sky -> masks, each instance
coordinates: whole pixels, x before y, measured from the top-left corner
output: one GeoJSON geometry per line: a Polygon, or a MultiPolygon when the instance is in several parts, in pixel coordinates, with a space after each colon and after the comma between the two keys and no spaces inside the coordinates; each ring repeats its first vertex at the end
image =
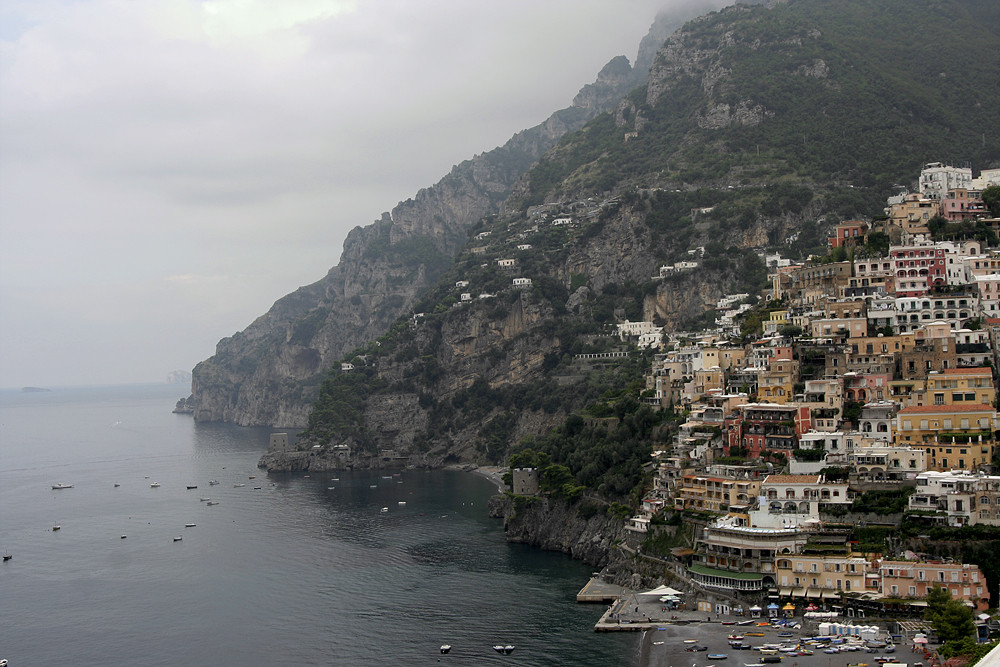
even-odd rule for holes
{"type": "Polygon", "coordinates": [[[162,382],[172,370],[187,370],[214,353],[217,341],[244,328],[282,296],[320,278],[339,261],[345,236],[443,177],[454,165],[497,146],[561,108],[614,56],[625,55],[632,61],[657,12],[679,0],[4,0],[0,5],[0,388],[76,386],[162,382]]]}

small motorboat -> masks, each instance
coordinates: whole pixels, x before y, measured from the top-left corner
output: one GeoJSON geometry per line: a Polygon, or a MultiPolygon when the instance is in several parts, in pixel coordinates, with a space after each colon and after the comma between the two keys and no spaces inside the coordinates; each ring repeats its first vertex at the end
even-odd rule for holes
{"type": "Polygon", "coordinates": [[[208,501],[206,504],[209,506],[218,505],[219,503],[219,501],[208,501]]]}
{"type": "Polygon", "coordinates": [[[451,648],[451,646],[447,644],[441,645],[440,652],[442,654],[446,654],[450,652],[451,648]]]}
{"type": "Polygon", "coordinates": [[[255,490],[260,490],[263,488],[259,486],[256,486],[252,488],[255,490]]]}
{"type": "Polygon", "coordinates": [[[204,497],[200,498],[201,503],[202,502],[207,502],[211,500],[211,498],[207,497],[204,497]]]}
{"type": "Polygon", "coordinates": [[[389,510],[389,508],[387,507],[382,507],[380,511],[382,513],[387,513],[389,510]]]}
{"type": "Polygon", "coordinates": [[[252,480],[255,479],[255,476],[248,476],[248,479],[252,480]]]}
{"type": "Polygon", "coordinates": [[[114,487],[117,488],[121,486],[120,483],[114,483],[114,487]]]}
{"type": "Polygon", "coordinates": [[[236,483],[232,486],[235,488],[240,488],[245,486],[245,484],[243,483],[236,483]]]}
{"type": "Polygon", "coordinates": [[[510,655],[508,654],[512,653],[516,646],[512,645],[505,645],[504,647],[504,651],[503,651],[505,655],[510,655]]]}
{"type": "Polygon", "coordinates": [[[52,531],[57,531],[61,529],[61,525],[57,524],[56,524],[52,526],[52,531]]]}
{"type": "Polygon", "coordinates": [[[377,485],[370,485],[370,488],[377,488],[377,485]]]}
{"type": "Polygon", "coordinates": [[[337,488],[333,486],[329,486],[328,488],[327,486],[327,490],[334,490],[337,488]]]}
{"type": "Polygon", "coordinates": [[[197,489],[198,488],[197,485],[188,485],[186,486],[187,490],[197,489]]]}
{"type": "Polygon", "coordinates": [[[736,625],[741,626],[745,626],[753,624],[755,622],[752,620],[743,620],[737,622],[736,625]]]}
{"type": "Polygon", "coordinates": [[[73,484],[57,483],[50,486],[54,490],[66,489],[73,488],[73,484]]]}
{"type": "Polygon", "coordinates": [[[182,541],[183,538],[181,536],[177,536],[173,538],[174,543],[175,542],[182,541]]]}
{"type": "Polygon", "coordinates": [[[12,554],[8,553],[4,553],[2,558],[4,563],[12,559],[12,554]]]}
{"type": "Polygon", "coordinates": [[[406,505],[406,501],[398,501],[398,506],[404,506],[406,505]]]}
{"type": "Polygon", "coordinates": [[[727,637],[727,638],[732,641],[740,641],[744,639],[744,636],[739,634],[732,634],[727,637]]]}
{"type": "Polygon", "coordinates": [[[706,654],[708,659],[718,660],[727,659],[729,655],[722,653],[714,653],[712,654],[706,654]]]}
{"type": "Polygon", "coordinates": [[[186,523],[185,526],[187,528],[191,527],[195,527],[197,525],[194,523],[186,523]]]}
{"type": "Polygon", "coordinates": [[[682,643],[689,644],[694,644],[698,641],[694,639],[687,639],[682,641],[684,642],[682,643]]]}
{"type": "Polygon", "coordinates": [[[210,480],[209,484],[212,486],[217,485],[220,483],[218,480],[210,480]]]}
{"type": "Polygon", "coordinates": [[[158,488],[161,486],[160,483],[156,482],[154,482],[150,484],[151,489],[152,488],[158,488]]]}
{"type": "Polygon", "coordinates": [[[123,534],[120,537],[120,539],[126,539],[127,537],[127,535],[123,534]]]}

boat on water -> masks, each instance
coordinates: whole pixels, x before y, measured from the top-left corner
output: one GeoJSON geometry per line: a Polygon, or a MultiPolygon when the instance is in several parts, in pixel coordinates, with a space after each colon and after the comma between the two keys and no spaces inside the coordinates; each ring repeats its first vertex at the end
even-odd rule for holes
{"type": "Polygon", "coordinates": [[[57,524],[56,524],[52,526],[52,531],[57,531],[61,529],[61,525],[57,524]]]}
{"type": "Polygon", "coordinates": [[[389,508],[387,507],[382,507],[380,511],[382,513],[387,513],[389,510],[389,508]]]}
{"type": "Polygon", "coordinates": [[[151,489],[152,488],[158,488],[161,486],[160,483],[156,482],[154,482],[150,484],[151,489]]]}
{"type": "Polygon", "coordinates": [[[175,542],[182,541],[183,538],[181,536],[177,536],[173,538],[174,543],[175,542]]]}
{"type": "Polygon", "coordinates": [[[406,505],[406,501],[398,501],[398,506],[404,506],[406,505]]]}
{"type": "Polygon", "coordinates": [[[217,485],[220,483],[218,480],[210,480],[209,484],[212,486],[217,485]]]}
{"type": "Polygon", "coordinates": [[[445,645],[441,645],[440,650],[441,654],[445,654],[449,653],[451,649],[451,645],[443,644],[445,645]]]}
{"type": "Polygon", "coordinates": [[[197,485],[188,485],[185,487],[189,490],[196,489],[198,488],[197,485]]]}
{"type": "Polygon", "coordinates": [[[499,653],[503,654],[508,655],[516,648],[512,645],[494,645],[493,649],[499,653]]]}
{"type": "Polygon", "coordinates": [[[200,498],[201,503],[202,502],[207,502],[211,500],[211,498],[207,497],[204,497],[200,498]]]}
{"type": "Polygon", "coordinates": [[[57,483],[50,486],[54,490],[73,488],[73,484],[57,483]]]}
{"type": "Polygon", "coordinates": [[[186,522],[185,527],[194,527],[197,525],[194,523],[187,523],[186,522]]]}
{"type": "Polygon", "coordinates": [[[115,488],[120,487],[120,483],[114,483],[114,486],[115,488]]]}
{"type": "Polygon", "coordinates": [[[120,537],[120,539],[126,539],[127,537],[127,535],[123,534],[120,537]]]}
{"type": "Polygon", "coordinates": [[[218,505],[219,503],[219,501],[208,501],[206,504],[209,506],[218,505]]]}
{"type": "Polygon", "coordinates": [[[245,484],[243,483],[236,483],[232,486],[235,488],[240,488],[245,486],[245,484]]]}
{"type": "Polygon", "coordinates": [[[8,553],[4,553],[2,558],[4,562],[8,561],[12,559],[12,554],[8,553]]]}

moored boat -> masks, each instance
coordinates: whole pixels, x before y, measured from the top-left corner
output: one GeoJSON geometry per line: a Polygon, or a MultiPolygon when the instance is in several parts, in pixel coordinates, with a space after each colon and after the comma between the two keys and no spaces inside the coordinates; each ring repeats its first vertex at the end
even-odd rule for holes
{"type": "Polygon", "coordinates": [[[66,489],[73,488],[73,484],[57,483],[50,486],[54,490],[66,489]]]}

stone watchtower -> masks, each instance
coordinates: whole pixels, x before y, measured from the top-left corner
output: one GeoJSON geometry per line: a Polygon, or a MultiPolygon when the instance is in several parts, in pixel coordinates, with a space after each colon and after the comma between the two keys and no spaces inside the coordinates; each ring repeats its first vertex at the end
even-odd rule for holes
{"type": "Polygon", "coordinates": [[[514,468],[512,478],[512,492],[517,495],[538,495],[539,491],[538,471],[537,468],[514,468]]]}
{"type": "Polygon", "coordinates": [[[270,436],[269,445],[268,447],[269,451],[288,451],[288,433],[272,433],[270,436]]]}

